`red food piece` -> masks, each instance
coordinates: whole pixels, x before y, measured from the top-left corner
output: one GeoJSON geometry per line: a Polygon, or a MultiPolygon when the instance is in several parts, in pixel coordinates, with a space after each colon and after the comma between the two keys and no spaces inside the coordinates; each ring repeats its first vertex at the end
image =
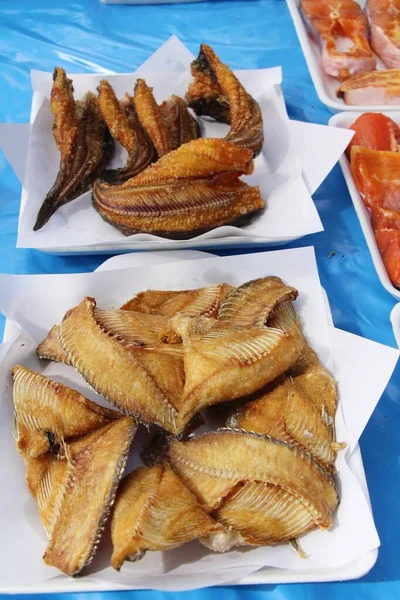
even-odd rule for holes
{"type": "Polygon", "coordinates": [[[400,287],[400,213],[395,211],[380,207],[372,209],[371,218],[372,224],[375,234],[376,240],[389,276],[394,285],[400,287]]]}
{"type": "Polygon", "coordinates": [[[400,211],[400,153],[396,152],[372,150],[368,148],[353,145],[351,152],[351,169],[354,180],[366,206],[370,208],[378,206],[399,211],[400,211]]]}
{"type": "Polygon", "coordinates": [[[363,113],[350,127],[355,133],[346,151],[347,155],[350,156],[352,146],[360,146],[375,150],[383,150],[397,152],[397,145],[400,138],[400,129],[394,121],[381,113],[363,113]]]}

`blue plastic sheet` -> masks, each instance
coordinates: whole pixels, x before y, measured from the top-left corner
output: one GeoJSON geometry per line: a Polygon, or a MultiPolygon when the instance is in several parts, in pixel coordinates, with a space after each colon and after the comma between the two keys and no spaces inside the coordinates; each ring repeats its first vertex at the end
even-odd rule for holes
{"type": "MultiPolygon", "coordinates": [[[[200,42],[210,43],[225,62],[235,68],[254,68],[282,65],[284,74],[283,89],[290,118],[326,124],[331,112],[318,101],[284,0],[216,1],[192,4],[147,6],[114,6],[101,4],[98,0],[39,0],[29,3],[23,0],[0,0],[0,122],[28,122],[31,96],[29,69],[52,70],[56,64],[74,72],[100,71],[104,68],[127,73],[137,67],[174,33],[196,54],[200,42]]],[[[254,600],[269,591],[272,598],[290,600],[370,598],[400,598],[400,535],[398,501],[400,490],[399,466],[400,438],[398,434],[400,371],[398,366],[361,439],[361,446],[375,519],[382,544],[376,566],[361,581],[340,583],[264,586],[241,588],[230,587],[178,594],[193,600],[215,600],[222,595],[230,600],[238,596],[254,600]]],[[[389,319],[394,300],[380,285],[339,167],[336,167],[314,196],[326,232],[308,237],[291,245],[315,245],[322,284],[327,290],[336,326],[383,343],[395,345],[389,319]]],[[[106,257],[55,257],[35,251],[15,249],[20,191],[20,184],[4,158],[0,154],[0,271],[14,273],[84,272],[94,270],[106,257]]],[[[160,600],[165,594],[157,592],[131,592],[147,600],[160,600]]],[[[126,598],[132,593],[119,591],[118,598],[126,598]]],[[[108,600],[117,594],[108,593],[100,595],[108,600]]],[[[5,322],[0,315],[0,335],[5,322]]],[[[23,570],[23,551],[21,547],[21,566],[23,570]]]]}

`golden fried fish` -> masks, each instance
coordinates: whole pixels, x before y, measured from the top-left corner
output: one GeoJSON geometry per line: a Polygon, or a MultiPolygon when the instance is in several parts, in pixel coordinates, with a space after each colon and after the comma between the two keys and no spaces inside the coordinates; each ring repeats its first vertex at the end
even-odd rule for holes
{"type": "Polygon", "coordinates": [[[240,430],[221,429],[182,442],[171,440],[167,456],[172,468],[198,499],[201,504],[216,520],[240,533],[246,542],[252,544],[269,544],[293,538],[312,528],[329,528],[332,524],[332,517],[338,503],[338,496],[334,481],[330,474],[307,453],[278,439],[240,430]]]}
{"type": "Polygon", "coordinates": [[[206,287],[184,291],[163,291],[149,290],[140,293],[123,305],[121,309],[150,314],[156,314],[171,317],[178,313],[182,314],[189,317],[197,317],[201,316],[210,317],[216,317],[221,304],[223,303],[226,297],[234,288],[226,284],[219,284],[206,287]]]}
{"type": "Polygon", "coordinates": [[[128,155],[126,163],[124,167],[113,170],[108,170],[103,173],[101,178],[113,183],[124,181],[136,175],[157,159],[156,151],[149,137],[139,121],[133,102],[133,98],[126,94],[124,98],[118,101],[111,85],[106,80],[102,80],[97,88],[99,96],[98,101],[101,114],[111,134],[126,150],[128,155]]]}
{"type": "Polygon", "coordinates": [[[50,360],[66,364],[70,364],[68,358],[63,349],[59,341],[58,335],[59,335],[59,325],[54,325],[46,337],[38,346],[36,352],[37,357],[40,359],[50,360]]]}
{"type": "Polygon", "coordinates": [[[17,448],[21,454],[37,457],[48,452],[57,452],[63,443],[70,440],[87,434],[121,417],[117,412],[104,408],[89,400],[81,394],[60,383],[51,380],[34,371],[20,365],[15,365],[12,370],[12,374],[14,381],[13,393],[17,434],[17,448]]]}
{"type": "Polygon", "coordinates": [[[251,187],[238,178],[242,175],[248,175],[254,170],[250,151],[220,139],[197,139],[184,145],[165,156],[135,177],[120,185],[113,186],[96,180],[93,189],[93,205],[103,218],[126,235],[142,232],[177,239],[189,238],[219,226],[231,224],[244,224],[255,213],[261,210],[264,206],[258,187],[251,187]]]}
{"type": "Polygon", "coordinates": [[[111,520],[111,530],[113,549],[111,564],[118,571],[125,560],[138,560],[148,551],[162,551],[174,548],[194,539],[222,529],[202,508],[195,497],[180,480],[169,465],[157,465],[150,467],[140,467],[123,480],[118,491],[111,520]]]}
{"type": "Polygon", "coordinates": [[[173,150],[173,144],[169,134],[169,125],[162,112],[153,95],[152,90],[146,83],[144,79],[137,79],[134,90],[134,103],[135,109],[141,124],[150,138],[157,152],[159,158],[173,150]]]}
{"type": "Polygon", "coordinates": [[[26,457],[28,487],[36,500],[41,518],[50,539],[43,558],[46,564],[56,567],[67,575],[76,576],[93,559],[119,483],[124,470],[130,445],[136,429],[135,422],[128,417],[123,417],[67,445],[65,456],[61,457],[49,454],[36,458],[26,457]]]}
{"type": "Polygon", "coordinates": [[[94,179],[100,175],[109,160],[113,147],[113,141],[99,111],[98,101],[95,95],[89,91],[80,101],[74,101],[72,81],[66,77],[65,71],[57,67],[54,71],[50,105],[54,118],[53,135],[61,155],[60,168],[55,183],[47,195],[38,213],[34,227],[35,231],[44,226],[57,209],[81,195],[90,188],[94,179]]]}
{"type": "Polygon", "coordinates": [[[147,424],[158,424],[174,434],[179,433],[177,417],[182,401],[182,393],[184,382],[184,374],[182,353],[180,344],[163,344],[164,329],[155,327],[155,321],[165,324],[166,320],[159,316],[138,314],[127,311],[97,311],[95,300],[91,298],[85,298],[78,306],[68,312],[60,326],[59,338],[71,364],[75,367],[92,387],[123,412],[130,414],[147,424]],[[146,323],[151,321],[152,326],[146,327],[146,323]]]}
{"type": "Polygon", "coordinates": [[[161,116],[167,124],[171,150],[175,150],[183,144],[200,137],[200,129],[196,119],[192,116],[188,110],[184,100],[178,96],[173,95],[162,103],[160,107],[161,116]]]}
{"type": "Polygon", "coordinates": [[[186,97],[189,106],[199,115],[207,115],[224,122],[229,122],[231,129],[225,139],[242,147],[251,149],[254,157],[261,152],[264,140],[264,134],[262,113],[259,104],[248,94],[243,86],[227,65],[223,64],[210,46],[202,43],[198,57],[191,65],[192,73],[194,80],[189,87],[186,97]]]}
{"type": "MultiPolygon", "coordinates": [[[[234,326],[262,327],[267,324],[268,317],[272,311],[278,304],[287,300],[295,300],[299,294],[296,289],[285,284],[280,278],[271,276],[264,278],[257,279],[245,283],[232,291],[222,304],[218,314],[218,320],[227,322],[234,326]]],[[[271,325],[274,327],[280,328],[279,325],[271,325]]]]}
{"type": "Polygon", "coordinates": [[[303,348],[303,340],[277,329],[265,327],[235,327],[209,319],[188,319],[177,314],[174,322],[177,332],[181,334],[183,341],[185,384],[183,391],[183,403],[180,418],[187,422],[197,412],[203,408],[220,402],[234,400],[248,395],[256,391],[283,373],[295,362],[303,348]]]}

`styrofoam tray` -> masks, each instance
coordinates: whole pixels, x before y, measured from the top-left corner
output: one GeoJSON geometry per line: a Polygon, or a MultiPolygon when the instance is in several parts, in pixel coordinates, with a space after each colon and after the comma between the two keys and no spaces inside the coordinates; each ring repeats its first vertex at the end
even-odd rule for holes
{"type": "MultiPolygon", "coordinates": [[[[400,299],[400,290],[393,286],[390,280],[383,262],[375,237],[371,223],[370,214],[364,204],[355,184],[351,171],[349,161],[344,153],[339,162],[355,209],[377,272],[379,279],[386,290],[395,298],[400,299]]],[[[363,111],[340,113],[333,116],[329,121],[329,125],[341,128],[349,128],[362,113],[363,111]]],[[[391,118],[400,123],[400,109],[399,111],[387,113],[391,118]]]]}
{"type": "MultiPolygon", "coordinates": [[[[299,8],[300,4],[300,0],[286,0],[304,55],[313,82],[320,100],[326,105],[336,111],[350,111],[359,110],[363,112],[368,111],[386,111],[399,109],[400,105],[362,105],[358,106],[346,105],[343,99],[337,97],[336,91],[340,85],[340,81],[326,74],[322,66],[321,55],[320,48],[316,39],[313,39],[307,29],[299,8]]],[[[386,68],[378,58],[377,68],[382,69],[386,68]]],[[[355,0],[364,8],[367,0],[355,0]]]]}
{"type": "MultiPolygon", "coordinates": [[[[245,585],[335,581],[354,579],[360,578],[374,566],[378,555],[378,548],[338,568],[322,569],[287,570],[268,567],[263,568],[237,581],[233,581],[228,585],[245,585]]],[[[56,578],[38,585],[28,587],[23,584],[5,588],[0,585],[1,593],[17,594],[38,593],[63,593],[74,592],[130,590],[129,585],[112,583],[104,581],[94,581],[87,578],[76,579],[56,578]]],[[[174,262],[180,260],[192,260],[206,257],[207,253],[190,251],[172,252],[167,251],[156,253],[138,253],[114,257],[104,262],[97,270],[110,270],[174,262]]],[[[360,484],[369,503],[369,494],[360,449],[357,445],[349,460],[349,465],[360,484]]],[[[6,320],[3,342],[13,341],[18,333],[18,327],[11,321],[6,320]]]]}

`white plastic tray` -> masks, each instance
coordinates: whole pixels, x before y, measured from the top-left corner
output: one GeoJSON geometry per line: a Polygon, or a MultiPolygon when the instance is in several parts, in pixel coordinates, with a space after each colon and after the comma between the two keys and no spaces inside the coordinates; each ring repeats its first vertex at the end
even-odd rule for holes
{"type": "MultiPolygon", "coordinates": [[[[344,153],[339,162],[355,209],[376,269],[379,279],[386,290],[395,298],[400,299],[400,290],[393,286],[389,278],[376,242],[375,237],[371,223],[369,210],[367,210],[357,189],[352,176],[349,161],[344,153]]],[[[329,121],[329,125],[342,128],[349,128],[354,122],[364,111],[343,112],[333,116],[329,121]]],[[[393,112],[386,111],[387,115],[400,123],[400,110],[393,112]]]]}
{"type": "MultiPolygon", "coordinates": [[[[244,585],[275,584],[286,583],[339,581],[359,578],[366,574],[375,564],[378,554],[378,548],[338,568],[311,570],[289,570],[265,567],[239,580],[231,582],[228,585],[244,585]]],[[[0,581],[0,592],[12,594],[43,593],[64,593],[73,592],[130,590],[129,585],[95,581],[86,578],[76,579],[56,578],[42,584],[28,587],[15,585],[11,588],[3,589],[0,581]]],[[[137,253],[114,257],[104,262],[97,270],[105,270],[127,268],[137,266],[153,265],[163,263],[195,259],[206,256],[206,253],[190,251],[172,252],[167,251],[156,253],[137,253]]],[[[360,450],[358,444],[349,459],[349,465],[357,478],[369,503],[369,494],[360,450]]],[[[4,335],[3,342],[12,341],[16,336],[18,329],[14,323],[7,320],[4,335]]]]}
{"type": "MultiPolygon", "coordinates": [[[[317,41],[311,37],[307,29],[299,8],[300,4],[300,0],[286,0],[299,40],[301,46],[315,87],[320,100],[327,106],[336,111],[352,111],[356,109],[363,112],[368,111],[384,111],[400,109],[400,105],[368,105],[356,106],[346,105],[343,99],[337,97],[336,91],[340,85],[340,81],[326,74],[322,66],[320,49],[317,41]]],[[[385,68],[378,58],[377,69],[385,68]]],[[[362,7],[366,4],[365,0],[357,0],[362,7]]]]}

